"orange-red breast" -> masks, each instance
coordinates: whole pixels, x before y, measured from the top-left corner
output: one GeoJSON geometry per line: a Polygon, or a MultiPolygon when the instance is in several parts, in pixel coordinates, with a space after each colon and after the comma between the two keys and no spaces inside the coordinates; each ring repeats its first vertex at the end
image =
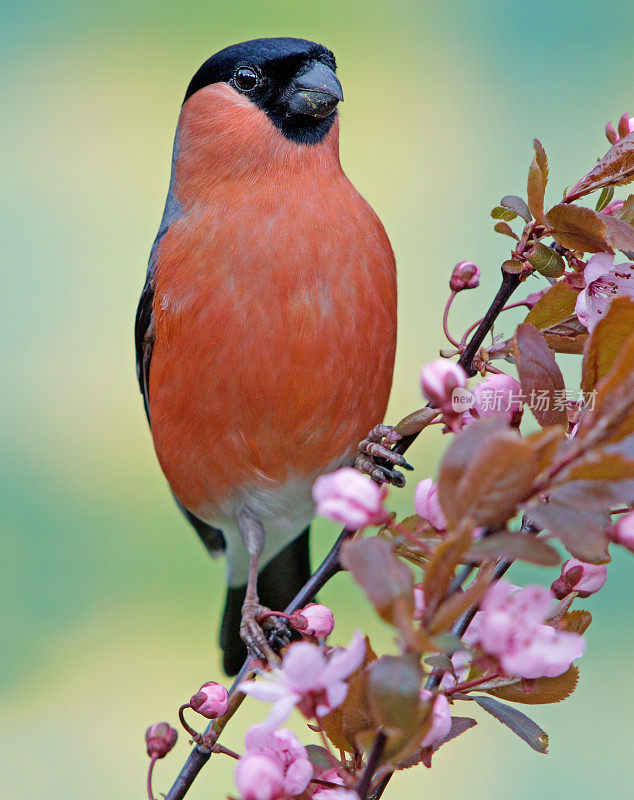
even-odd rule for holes
{"type": "Polygon", "coordinates": [[[337,103],[342,97],[332,52],[320,45],[299,38],[259,39],[226,48],[204,63],[189,85],[180,114],[174,144],[171,179],[163,218],[152,251],[136,321],[137,370],[158,458],[177,501],[213,555],[227,551],[229,592],[222,633],[226,669],[236,671],[245,652],[237,634],[249,558],[236,524],[242,508],[261,520],[265,537],[259,582],[260,601],[278,610],[287,604],[309,575],[307,528],[314,514],[310,488],[318,475],[353,461],[358,443],[384,415],[392,380],[396,333],[396,282],[393,252],[382,224],[342,171],[339,161],[337,103]]]}

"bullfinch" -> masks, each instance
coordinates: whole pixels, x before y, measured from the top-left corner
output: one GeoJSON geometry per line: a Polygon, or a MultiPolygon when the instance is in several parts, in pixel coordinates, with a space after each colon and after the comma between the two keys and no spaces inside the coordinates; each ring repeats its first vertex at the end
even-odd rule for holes
{"type": "Polygon", "coordinates": [[[152,250],[135,322],[137,373],[158,460],[179,506],[212,556],[226,554],[228,589],[220,636],[226,672],[236,674],[249,649],[261,658],[269,655],[268,643],[257,620],[265,608],[283,609],[309,577],[308,529],[315,512],[310,490],[317,476],[354,462],[359,441],[384,415],[391,386],[396,342],[396,278],[394,253],[380,220],[347,178],[340,166],[338,104],[344,99],[332,52],[320,44],[297,38],[267,38],[232,45],[210,57],[195,74],[186,91],[176,129],[169,187],[164,212],[152,250]]]}

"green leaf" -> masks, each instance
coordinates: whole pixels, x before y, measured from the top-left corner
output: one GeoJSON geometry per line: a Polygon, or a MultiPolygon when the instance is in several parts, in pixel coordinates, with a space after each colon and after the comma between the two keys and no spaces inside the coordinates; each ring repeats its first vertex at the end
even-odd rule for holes
{"type": "Polygon", "coordinates": [[[474,698],[482,708],[510,729],[538,753],[546,754],[548,750],[548,735],[530,718],[515,708],[506,705],[490,697],[479,696],[474,698]]]}
{"type": "Polygon", "coordinates": [[[614,188],[610,186],[603,189],[600,195],[596,205],[595,210],[598,212],[602,211],[610,202],[614,195],[614,188]]]}
{"type": "Polygon", "coordinates": [[[490,214],[493,219],[508,221],[514,220],[518,215],[514,212],[510,210],[500,206],[496,206],[491,210],[490,214]]]}
{"type": "Polygon", "coordinates": [[[417,657],[409,656],[384,656],[374,661],[368,669],[367,691],[373,718],[383,728],[407,729],[412,710],[419,705],[423,675],[423,671],[417,657]]]}
{"type": "Polygon", "coordinates": [[[533,248],[530,254],[527,255],[528,260],[537,272],[549,278],[559,278],[565,273],[565,262],[561,255],[541,242],[537,242],[533,248]]]}
{"type": "Polygon", "coordinates": [[[526,202],[520,197],[513,195],[509,195],[502,198],[499,205],[512,211],[517,215],[523,218],[527,223],[532,220],[532,216],[526,202]]]}

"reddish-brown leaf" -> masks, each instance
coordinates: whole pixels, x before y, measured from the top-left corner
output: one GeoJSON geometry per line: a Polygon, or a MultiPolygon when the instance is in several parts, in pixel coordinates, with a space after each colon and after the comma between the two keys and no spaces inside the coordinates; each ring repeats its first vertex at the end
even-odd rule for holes
{"type": "Polygon", "coordinates": [[[568,192],[568,196],[580,197],[601,188],[608,186],[624,185],[634,180],[634,134],[630,133],[615,144],[610,149],[598,162],[592,170],[568,192]]]}
{"type": "Polygon", "coordinates": [[[579,321],[575,315],[562,323],[553,326],[543,331],[544,337],[548,345],[555,353],[582,354],[589,337],[588,331],[579,321]]]}
{"type": "Polygon", "coordinates": [[[625,341],[634,331],[634,302],[626,297],[616,297],[611,303],[607,314],[599,321],[587,343],[583,357],[581,388],[585,393],[591,392],[602,378],[608,373],[622,349],[625,341]]]}
{"type": "Polygon", "coordinates": [[[524,321],[531,324],[540,330],[546,329],[564,322],[570,318],[574,313],[578,293],[561,281],[554,284],[538,301],[529,312],[524,321]]]}
{"type": "Polygon", "coordinates": [[[529,492],[539,468],[530,444],[501,420],[494,418],[475,421],[458,434],[448,449],[441,464],[439,482],[439,499],[450,526],[456,526],[461,520],[472,519],[476,525],[494,527],[502,525],[515,514],[517,506],[529,492]]]}
{"type": "Polygon", "coordinates": [[[565,425],[567,420],[566,406],[562,401],[565,396],[565,386],[563,376],[557,364],[553,353],[548,346],[542,333],[529,323],[523,323],[518,326],[514,339],[514,354],[522,389],[526,396],[530,409],[537,420],[543,427],[553,425],[565,425]]]}
{"type": "Polygon", "coordinates": [[[589,611],[581,609],[577,609],[567,613],[563,619],[564,626],[566,631],[582,634],[587,630],[592,621],[592,616],[589,611]]]}
{"type": "Polygon", "coordinates": [[[351,572],[355,580],[364,590],[380,616],[389,623],[393,624],[403,622],[409,612],[410,619],[414,612],[413,589],[414,580],[411,569],[395,556],[391,545],[384,539],[376,537],[345,542],[341,552],[341,564],[351,572]]]}
{"type": "Polygon", "coordinates": [[[466,554],[466,559],[470,561],[485,561],[497,558],[503,558],[511,560],[521,560],[545,566],[557,566],[561,561],[558,551],[550,545],[543,539],[513,531],[504,531],[493,535],[479,539],[475,542],[466,554]]]}
{"type": "Polygon", "coordinates": [[[594,407],[583,414],[577,433],[580,441],[592,436],[595,442],[602,445],[613,442],[619,442],[634,432],[634,332],[624,342],[609,373],[597,383],[594,407]]]}
{"type": "Polygon", "coordinates": [[[583,207],[561,203],[550,209],[546,216],[546,220],[551,229],[551,234],[556,241],[568,248],[584,252],[613,252],[607,240],[605,220],[610,218],[606,215],[601,215],[590,209],[583,207]]]}
{"type": "Polygon", "coordinates": [[[438,544],[425,569],[423,588],[426,606],[427,619],[431,619],[436,609],[445,596],[456,566],[461,560],[472,541],[472,528],[466,523],[460,528],[447,534],[443,540],[438,544]]]}
{"type": "Polygon", "coordinates": [[[578,559],[590,563],[609,563],[608,542],[605,533],[610,524],[609,514],[584,510],[560,503],[552,499],[545,503],[534,501],[526,506],[526,510],[532,519],[554,536],[559,538],[569,552],[578,559]]]}
{"type": "Polygon", "coordinates": [[[449,630],[452,624],[470,608],[480,602],[491,582],[493,575],[492,565],[481,569],[474,580],[465,591],[455,593],[443,601],[434,615],[429,627],[429,631],[433,635],[449,630]]]}
{"type": "Polygon", "coordinates": [[[570,696],[577,686],[579,675],[578,667],[571,666],[568,671],[554,678],[540,678],[504,687],[487,690],[487,693],[505,701],[526,704],[546,704],[560,702],[570,696]]]}

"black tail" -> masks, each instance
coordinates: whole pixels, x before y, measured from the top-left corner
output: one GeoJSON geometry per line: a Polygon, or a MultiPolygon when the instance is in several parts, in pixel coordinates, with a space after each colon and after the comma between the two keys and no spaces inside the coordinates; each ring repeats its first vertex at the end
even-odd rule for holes
{"type": "MultiPolygon", "coordinates": [[[[309,529],[306,529],[300,536],[288,545],[260,572],[258,580],[258,591],[260,602],[273,610],[283,610],[291,601],[307,581],[311,574],[309,554],[309,529]]],[[[236,587],[228,587],[220,634],[220,644],[224,652],[224,671],[231,676],[237,674],[247,656],[247,650],[239,634],[242,607],[246,591],[246,585],[236,587]]]]}

